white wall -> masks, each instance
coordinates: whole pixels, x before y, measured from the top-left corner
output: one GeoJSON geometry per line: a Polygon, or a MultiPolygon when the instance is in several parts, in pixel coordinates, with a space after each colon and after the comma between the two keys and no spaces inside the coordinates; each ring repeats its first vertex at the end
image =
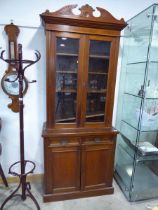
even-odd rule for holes
{"type": "MultiPolygon", "coordinates": [[[[112,0],[108,1],[102,0],[87,0],[86,2],[82,0],[79,3],[72,0],[59,0],[61,1],[45,0],[11,0],[0,0],[0,47],[7,50],[7,37],[4,31],[4,25],[9,24],[11,19],[13,20],[14,24],[19,25],[20,29],[20,34],[18,38],[18,43],[22,43],[23,47],[24,58],[32,59],[34,58],[33,53],[35,49],[39,50],[42,56],[40,61],[38,63],[27,70],[26,76],[29,80],[36,79],[37,83],[29,85],[29,89],[24,99],[25,107],[24,111],[25,125],[25,158],[34,161],[37,165],[35,173],[43,173],[43,142],[41,136],[42,126],[45,119],[45,36],[43,28],[40,21],[39,14],[43,12],[47,9],[54,11],[66,5],[71,4],[78,3],[79,6],[83,5],[87,3],[94,7],[98,6],[105,8],[114,15],[114,16],[119,19],[123,17],[126,21],[147,7],[156,2],[153,0],[112,0]]],[[[19,122],[18,114],[11,111],[7,106],[10,100],[3,92],[0,86],[0,116],[2,119],[2,130],[0,134],[0,141],[3,147],[3,153],[0,158],[5,172],[7,175],[9,166],[14,162],[19,160],[19,122]]],[[[0,80],[8,66],[0,60],[0,80]]]]}

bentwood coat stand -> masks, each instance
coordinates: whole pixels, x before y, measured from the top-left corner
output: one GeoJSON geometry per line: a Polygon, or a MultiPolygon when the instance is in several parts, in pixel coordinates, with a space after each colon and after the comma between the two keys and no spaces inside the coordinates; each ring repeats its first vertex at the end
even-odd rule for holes
{"type": "MultiPolygon", "coordinates": [[[[24,75],[26,68],[27,68],[37,62],[38,62],[41,56],[39,52],[37,50],[35,54],[36,55],[36,59],[35,61],[31,60],[24,60],[22,57],[22,45],[18,43],[18,59],[4,59],[3,55],[4,51],[1,52],[1,54],[0,58],[10,65],[14,68],[15,68],[17,73],[17,77],[12,81],[8,79],[6,79],[6,81],[12,83],[16,81],[18,81],[19,87],[19,120],[20,128],[19,132],[20,136],[20,143],[19,141],[20,147],[20,161],[16,162],[10,166],[9,170],[9,174],[19,177],[19,184],[17,188],[8,196],[2,204],[0,208],[0,210],[3,210],[7,202],[15,196],[20,196],[23,201],[28,197],[30,197],[36,206],[37,209],[40,210],[40,206],[31,192],[31,186],[29,182],[27,180],[27,175],[34,172],[35,167],[35,163],[31,161],[27,160],[25,160],[24,133],[24,123],[23,110],[24,106],[23,101],[23,85],[24,75]],[[20,172],[16,172],[14,168],[15,165],[20,165],[20,172]],[[27,171],[26,169],[28,164],[32,165],[31,166],[31,169],[27,171]],[[20,188],[21,186],[21,194],[17,193],[20,188]]],[[[34,82],[36,81],[31,81],[34,82]]]]}

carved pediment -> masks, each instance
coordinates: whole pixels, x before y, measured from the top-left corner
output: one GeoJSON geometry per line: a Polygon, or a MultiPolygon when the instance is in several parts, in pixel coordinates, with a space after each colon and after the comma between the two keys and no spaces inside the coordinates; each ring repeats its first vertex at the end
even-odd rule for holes
{"type": "Polygon", "coordinates": [[[46,12],[42,13],[41,16],[44,21],[50,23],[51,17],[56,19],[63,19],[65,24],[65,20],[68,19],[72,19],[72,25],[76,25],[82,22],[87,21],[88,24],[88,21],[95,22],[95,23],[98,22],[101,27],[101,23],[109,25],[109,26],[115,24],[121,27],[120,28],[120,29],[125,27],[127,25],[125,21],[122,19],[118,20],[111,15],[111,13],[104,9],[99,7],[96,7],[96,10],[91,7],[91,6],[87,4],[79,8],[80,14],[78,15],[74,14],[73,10],[77,8],[78,5],[76,4],[72,5],[68,5],[54,12],[50,12],[49,10],[46,10],[46,12]],[[94,14],[95,10],[96,11],[100,13],[100,15],[96,17],[94,14]],[[75,20],[77,21],[74,21],[75,20]]]}

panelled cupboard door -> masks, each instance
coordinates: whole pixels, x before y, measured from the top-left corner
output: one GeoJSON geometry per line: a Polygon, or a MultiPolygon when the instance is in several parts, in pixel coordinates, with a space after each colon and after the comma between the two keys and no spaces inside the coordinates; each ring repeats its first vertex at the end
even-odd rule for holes
{"type": "Polygon", "coordinates": [[[116,73],[114,70],[116,63],[117,63],[115,53],[117,51],[116,46],[114,49],[115,38],[110,37],[86,35],[73,34],[69,33],[55,33],[54,31],[55,41],[52,47],[55,49],[54,62],[55,69],[53,69],[54,72],[51,78],[55,77],[52,81],[55,85],[52,91],[55,90],[54,99],[53,103],[55,108],[52,114],[56,124],[67,124],[69,127],[71,123],[82,127],[86,124],[91,124],[97,123],[108,124],[112,116],[112,108],[107,107],[113,107],[113,100],[112,100],[114,93],[114,84],[116,73]]]}
{"type": "Polygon", "coordinates": [[[81,167],[82,175],[81,179],[82,187],[81,185],[82,190],[88,190],[97,189],[101,188],[112,187],[113,167],[113,144],[109,144],[105,142],[98,142],[94,143],[94,142],[82,144],[82,153],[81,160],[82,158],[81,167]]]}
{"type": "Polygon", "coordinates": [[[48,193],[72,192],[80,189],[80,148],[78,143],[71,143],[66,141],[68,140],[60,140],[62,141],[51,143],[48,147],[48,152],[47,159],[48,157],[47,163],[48,165],[46,171],[47,169],[47,176],[44,178],[48,179],[46,182],[50,184],[47,186],[48,190],[47,188],[48,193]]]}

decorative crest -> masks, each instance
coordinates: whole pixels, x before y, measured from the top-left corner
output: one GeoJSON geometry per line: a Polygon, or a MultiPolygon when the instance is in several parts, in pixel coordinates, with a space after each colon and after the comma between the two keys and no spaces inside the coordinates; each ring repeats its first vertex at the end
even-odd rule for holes
{"type": "Polygon", "coordinates": [[[92,7],[87,4],[83,6],[79,9],[81,11],[80,16],[81,17],[94,17],[93,14],[94,10],[95,11],[92,7]]]}

